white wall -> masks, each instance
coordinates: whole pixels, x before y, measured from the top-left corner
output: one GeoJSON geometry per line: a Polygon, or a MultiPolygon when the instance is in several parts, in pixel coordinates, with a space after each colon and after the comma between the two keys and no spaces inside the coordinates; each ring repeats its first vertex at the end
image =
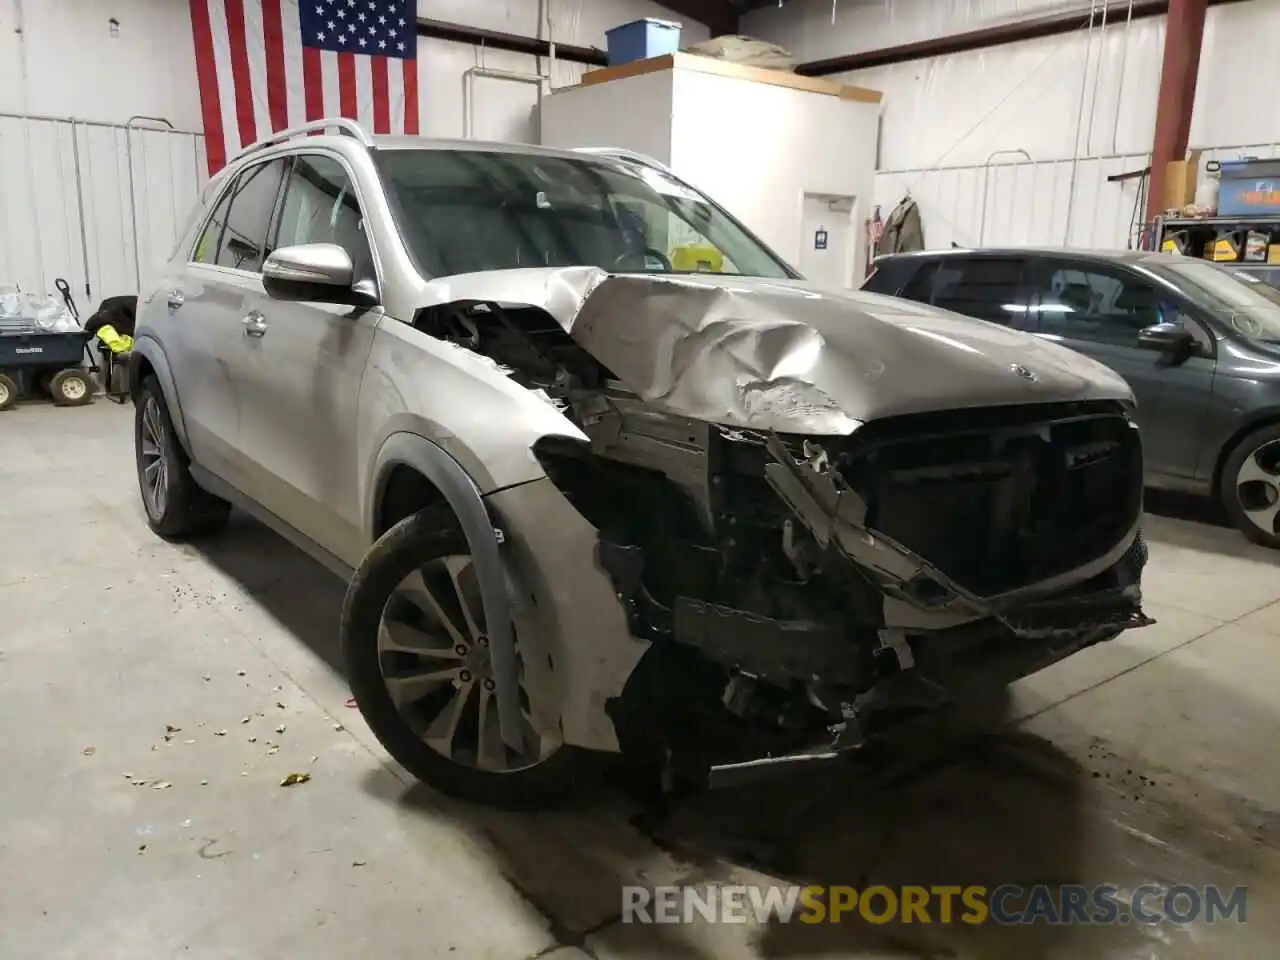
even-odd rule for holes
{"type": "MultiPolygon", "coordinates": [[[[887,211],[908,190],[920,201],[928,245],[1034,243],[1124,247],[1128,241],[1137,185],[1106,183],[1106,175],[1146,167],[1152,140],[1165,26],[1161,16],[1125,24],[1123,20],[1066,35],[864,70],[833,78],[881,90],[884,95],[877,198],[887,211]]],[[[803,61],[886,47],[1086,5],[1050,0],[904,0],[862,3],[839,0],[833,26],[830,0],[789,0],[783,8],[767,7],[746,17],[743,30],[786,45],[803,61]]],[[[1266,63],[1280,45],[1280,0],[1250,0],[1209,9],[1190,146],[1211,149],[1209,156],[1237,156],[1241,147],[1261,145],[1247,152],[1269,155],[1280,136],[1280,112],[1243,93],[1249,63],[1266,63]]]]}
{"type": "MultiPolygon", "coordinates": [[[[805,194],[855,199],[860,207],[831,215],[823,226],[837,239],[842,219],[850,242],[842,250],[849,255],[848,270],[824,269],[824,280],[852,274],[860,279],[865,255],[862,223],[869,210],[873,188],[877,105],[688,69],[677,68],[563,90],[546,99],[543,130],[545,144],[563,147],[614,145],[645,153],[671,166],[675,173],[717,201],[791,264],[802,268],[813,241],[804,228],[805,194]]],[[[832,244],[830,255],[837,256],[842,251],[832,244]]]]}
{"type": "MultiPolygon", "coordinates": [[[[842,219],[856,222],[854,275],[862,277],[858,251],[874,181],[877,105],[837,97],[680,69],[675,74],[672,168],[729,210],[787,261],[799,268],[814,239],[803,230],[805,194],[855,198],[862,207],[842,219]]],[[[832,214],[831,235],[837,235],[836,214],[832,214]]]]}
{"type": "MultiPolygon", "coordinates": [[[[132,190],[143,268],[167,255],[205,177],[200,131],[201,119],[188,0],[0,0],[0,116],[0,150],[0,285],[15,283],[34,291],[50,291],[55,277],[66,277],[85,307],[84,283],[88,278],[94,299],[135,290],[138,269],[133,240],[128,154],[132,149],[132,190]],[[164,117],[181,132],[173,135],[145,132],[126,133],[123,123],[136,114],[164,117]],[[119,37],[110,36],[109,19],[119,20],[119,37]],[[76,145],[79,149],[80,188],[76,176],[76,145]],[[82,254],[81,225],[89,255],[82,254]]],[[[463,72],[477,65],[528,74],[538,70],[535,58],[425,39],[418,48],[423,135],[455,138],[463,134],[463,72]]],[[[652,0],[547,0],[553,39],[563,43],[604,48],[604,30],[643,16],[672,16],[652,0]]],[[[533,115],[536,87],[480,78],[475,87],[474,134],[481,138],[536,141],[533,115]]],[[[418,0],[419,16],[530,36],[547,36],[547,28],[539,29],[539,0],[418,0]]],[[[576,83],[585,67],[559,62],[552,77],[556,85],[576,83]]],[[[690,43],[707,38],[706,28],[687,22],[684,35],[690,43]]]]}

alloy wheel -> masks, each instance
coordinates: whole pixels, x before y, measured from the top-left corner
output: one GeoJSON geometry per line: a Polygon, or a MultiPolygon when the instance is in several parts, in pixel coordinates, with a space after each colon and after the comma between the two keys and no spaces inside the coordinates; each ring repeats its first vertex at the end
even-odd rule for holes
{"type": "Polygon", "coordinates": [[[1246,457],[1238,470],[1236,478],[1236,495],[1241,509],[1250,522],[1268,535],[1277,535],[1276,523],[1280,510],[1280,439],[1261,445],[1246,457]]]}
{"type": "Polygon", "coordinates": [[[558,745],[538,733],[531,720],[528,696],[522,682],[520,692],[524,749],[518,754],[501,741],[495,684],[478,582],[471,556],[453,555],[431,560],[404,578],[388,600],[381,619],[378,641],[379,663],[384,686],[400,717],[429,748],[454,763],[484,771],[505,774],[532,766],[549,757],[558,745]]]}
{"type": "Polygon", "coordinates": [[[0,381],[0,410],[8,404],[11,399],[11,393],[7,383],[0,381]]]}
{"type": "Polygon", "coordinates": [[[148,396],[143,405],[140,437],[141,443],[140,455],[141,459],[140,481],[142,493],[147,510],[153,520],[158,520],[164,516],[167,505],[169,467],[165,441],[166,432],[159,406],[154,396],[148,396]]]}

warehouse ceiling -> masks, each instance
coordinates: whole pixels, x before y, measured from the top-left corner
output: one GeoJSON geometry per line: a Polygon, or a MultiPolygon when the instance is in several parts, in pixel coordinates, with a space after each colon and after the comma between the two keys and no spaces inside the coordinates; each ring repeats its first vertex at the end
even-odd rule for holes
{"type": "Polygon", "coordinates": [[[702,23],[707,26],[713,35],[738,32],[738,19],[741,14],[769,5],[779,5],[786,0],[659,0],[663,5],[679,16],[702,23]]]}

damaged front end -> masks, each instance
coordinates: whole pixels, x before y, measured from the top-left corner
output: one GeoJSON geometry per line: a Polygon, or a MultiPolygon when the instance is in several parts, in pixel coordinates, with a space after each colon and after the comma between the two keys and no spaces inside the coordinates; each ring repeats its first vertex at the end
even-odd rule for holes
{"type": "Polygon", "coordinates": [[[1090,645],[1151,622],[1141,610],[1142,453],[1123,387],[1067,355],[1044,353],[1046,374],[1036,387],[983,382],[1005,361],[1006,332],[990,333],[983,364],[959,350],[951,399],[933,378],[913,388],[910,370],[950,370],[939,339],[826,295],[723,278],[672,281],[557,271],[540,277],[550,296],[457,299],[420,312],[416,327],[498,364],[503,372],[563,412],[581,435],[542,437],[531,451],[552,483],[598,533],[597,564],[625,612],[629,633],[649,646],[623,689],[607,703],[622,750],[675,765],[684,776],[720,782],[789,764],[836,757],[909,727],[913,720],[1027,675],[1090,645]]]}

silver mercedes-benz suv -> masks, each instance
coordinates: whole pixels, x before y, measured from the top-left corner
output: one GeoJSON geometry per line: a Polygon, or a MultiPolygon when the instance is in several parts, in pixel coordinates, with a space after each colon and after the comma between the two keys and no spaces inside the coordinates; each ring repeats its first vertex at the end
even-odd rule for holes
{"type": "Polygon", "coordinates": [[[131,364],[139,484],[149,525],[165,539],[211,533],[236,504],[350,579],[340,625],[349,683],[370,726],[395,759],[438,789],[485,803],[532,806],[565,796],[589,752],[622,753],[677,777],[711,783],[885,743],[914,718],[1001,690],[1008,682],[1147,620],[1140,604],[1142,457],[1129,388],[1104,366],[1042,340],[902,300],[812,287],[713,201],[654,161],[624,152],[371,137],[351,121],[333,120],[286,132],[246,151],[209,183],[187,231],[142,298],[131,364]]]}

